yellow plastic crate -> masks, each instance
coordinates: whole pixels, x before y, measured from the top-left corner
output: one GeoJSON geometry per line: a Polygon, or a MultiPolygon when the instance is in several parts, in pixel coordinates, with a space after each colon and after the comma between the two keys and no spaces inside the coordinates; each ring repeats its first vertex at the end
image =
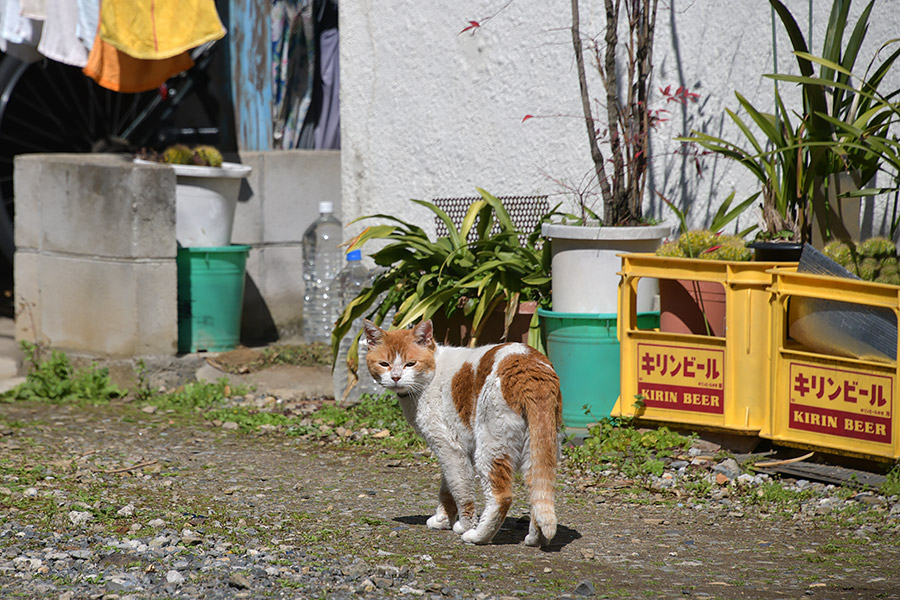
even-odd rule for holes
{"type": "Polygon", "coordinates": [[[767,421],[770,366],[768,355],[771,331],[769,302],[773,268],[797,263],[718,261],[664,257],[648,254],[623,254],[622,259],[622,277],[619,288],[618,328],[621,368],[620,397],[612,412],[613,416],[636,416],[643,420],[705,429],[722,430],[743,435],[756,435],[767,421]],[[671,333],[638,329],[636,323],[636,296],[638,280],[644,277],[719,282],[725,290],[725,337],[671,333]],[[642,408],[635,407],[636,397],[641,397],[642,408]]]}
{"type": "Polygon", "coordinates": [[[832,356],[809,350],[788,337],[788,302],[792,296],[833,300],[889,309],[900,316],[900,287],[841,278],[807,274],[775,269],[773,275],[771,314],[773,370],[770,395],[772,399],[771,417],[759,435],[781,443],[816,449],[828,449],[836,453],[869,458],[900,459],[900,428],[894,408],[899,371],[897,361],[884,362],[832,356]]]}

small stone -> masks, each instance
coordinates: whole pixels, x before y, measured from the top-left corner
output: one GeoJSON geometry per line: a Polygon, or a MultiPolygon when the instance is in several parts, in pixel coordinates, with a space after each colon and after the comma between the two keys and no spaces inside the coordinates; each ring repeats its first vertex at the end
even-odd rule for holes
{"type": "Polygon", "coordinates": [[[227,421],[227,422],[222,423],[221,428],[225,430],[237,430],[239,429],[239,425],[235,422],[231,421],[227,421]]]}
{"type": "Polygon", "coordinates": [[[229,586],[239,589],[249,589],[251,586],[250,580],[243,573],[235,572],[231,574],[228,582],[229,586]]]}
{"type": "Polygon", "coordinates": [[[574,591],[575,595],[585,597],[591,597],[596,595],[596,591],[594,586],[592,582],[588,580],[584,580],[579,582],[574,591]]]}
{"type": "Polygon", "coordinates": [[[732,458],[728,458],[713,467],[714,472],[723,474],[730,479],[735,479],[742,473],[737,462],[732,458]]]}
{"type": "Polygon", "coordinates": [[[386,438],[390,436],[390,431],[386,429],[384,429],[372,435],[373,439],[382,439],[386,438]]]}
{"type": "Polygon", "coordinates": [[[152,520],[147,523],[148,526],[153,528],[158,529],[165,527],[166,525],[165,521],[159,518],[157,518],[152,520]]]}
{"type": "Polygon", "coordinates": [[[121,508],[117,511],[117,515],[125,517],[131,517],[134,513],[135,507],[131,502],[121,508]]]}
{"type": "Polygon", "coordinates": [[[174,570],[169,570],[166,574],[166,580],[169,584],[178,585],[184,582],[185,578],[178,571],[174,570]]]}
{"type": "Polygon", "coordinates": [[[590,548],[586,548],[581,551],[582,555],[585,560],[593,560],[595,556],[595,552],[594,550],[590,548]]]}
{"type": "Polygon", "coordinates": [[[9,496],[13,493],[10,489],[6,487],[0,486],[0,495],[4,495],[9,496]]]}
{"type": "Polygon", "coordinates": [[[93,516],[90,512],[82,511],[70,511],[68,514],[69,521],[74,525],[77,526],[83,525],[93,520],[93,516]]]}
{"type": "Polygon", "coordinates": [[[181,542],[187,546],[200,544],[202,542],[202,538],[192,531],[186,528],[182,532],[181,542]]]}
{"type": "Polygon", "coordinates": [[[33,498],[37,497],[39,493],[37,489],[33,487],[29,487],[23,491],[23,496],[26,498],[33,498]]]}
{"type": "Polygon", "coordinates": [[[141,411],[147,414],[153,414],[157,412],[158,408],[158,407],[152,405],[148,405],[141,408],[141,411]]]}
{"type": "Polygon", "coordinates": [[[718,485],[723,485],[727,484],[730,480],[728,476],[725,474],[720,472],[715,474],[715,480],[718,485]]]}

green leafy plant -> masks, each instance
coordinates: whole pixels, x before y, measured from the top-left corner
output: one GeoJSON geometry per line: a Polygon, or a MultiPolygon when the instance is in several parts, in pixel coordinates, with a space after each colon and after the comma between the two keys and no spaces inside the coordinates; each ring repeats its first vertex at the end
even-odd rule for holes
{"type": "Polygon", "coordinates": [[[20,347],[27,362],[31,363],[31,367],[24,383],[4,394],[5,399],[48,402],[57,404],[68,403],[105,403],[112,399],[123,396],[124,392],[110,381],[108,369],[92,365],[88,368],[82,369],[73,368],[66,354],[60,351],[52,351],[49,357],[45,359],[41,358],[38,346],[27,342],[21,342],[20,347]]]}
{"type": "MultiPolygon", "coordinates": [[[[447,227],[448,235],[433,240],[419,227],[394,216],[381,214],[362,217],[353,222],[370,219],[387,220],[394,225],[371,225],[350,242],[348,250],[360,249],[371,240],[384,241],[388,244],[371,255],[375,263],[383,269],[366,288],[344,308],[332,333],[332,353],[336,358],[340,341],[346,335],[357,318],[366,316],[381,325],[389,311],[394,310],[393,327],[401,328],[441,312],[447,316],[460,312],[472,323],[471,345],[477,344],[489,316],[498,308],[503,307],[507,330],[521,302],[550,300],[549,248],[540,244],[540,223],[528,234],[526,244],[520,241],[521,232],[516,228],[501,201],[484,190],[478,189],[482,198],[470,206],[458,228],[447,214],[433,203],[417,200],[412,201],[431,210],[447,227]]],[[[356,372],[356,339],[347,361],[356,372]]],[[[552,211],[540,220],[544,221],[557,212],[552,211]]]]}
{"type": "Polygon", "coordinates": [[[790,38],[801,75],[767,74],[772,80],[800,84],[803,89],[803,102],[800,110],[788,111],[778,91],[777,82],[774,90],[775,114],[761,112],[737,92],[738,103],[758,130],[758,134],[735,112],[725,109],[744,137],[743,145],[695,131],[681,141],[694,141],[706,149],[742,164],[760,181],[763,199],[762,208],[764,228],[759,237],[773,239],[811,240],[813,221],[818,221],[822,234],[849,240],[849,233],[839,220],[828,220],[829,209],[824,191],[831,175],[844,172],[852,173],[857,185],[870,179],[887,160],[898,166],[896,144],[888,143],[887,130],[897,110],[888,100],[898,92],[882,96],[876,91],[900,53],[900,49],[892,53],[873,72],[874,56],[863,77],[853,78],[852,72],[866,33],[869,15],[875,0],[868,3],[845,42],[844,35],[850,28],[849,17],[850,1],[834,0],[820,58],[810,54],[805,38],[791,13],[780,0],[769,0],[790,38]],[[819,65],[819,75],[815,75],[814,64],[819,65]],[[855,79],[857,87],[850,85],[855,79]]]}

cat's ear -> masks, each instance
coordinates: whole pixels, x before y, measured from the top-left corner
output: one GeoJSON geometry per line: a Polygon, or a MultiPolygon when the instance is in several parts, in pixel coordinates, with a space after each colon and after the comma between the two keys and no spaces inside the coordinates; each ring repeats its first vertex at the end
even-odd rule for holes
{"type": "Polygon", "coordinates": [[[364,323],[363,323],[365,335],[370,348],[376,346],[381,342],[384,332],[384,331],[368,319],[364,319],[364,323]]]}
{"type": "Polygon", "coordinates": [[[434,345],[433,332],[433,324],[431,320],[423,321],[417,325],[414,330],[415,340],[417,344],[428,347],[434,345]]]}

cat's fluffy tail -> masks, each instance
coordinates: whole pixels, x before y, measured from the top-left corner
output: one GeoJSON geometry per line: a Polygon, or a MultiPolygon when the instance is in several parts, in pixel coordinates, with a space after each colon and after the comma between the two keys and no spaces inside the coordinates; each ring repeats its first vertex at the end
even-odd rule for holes
{"type": "Polygon", "coordinates": [[[527,479],[530,490],[532,527],[528,542],[546,546],[555,535],[557,526],[554,497],[557,461],[559,450],[558,433],[562,422],[561,415],[561,398],[558,376],[548,367],[549,373],[544,376],[535,377],[536,380],[530,390],[534,394],[526,406],[526,417],[528,424],[530,443],[530,465],[527,479]],[[540,532],[534,529],[535,524],[540,532]],[[532,534],[537,534],[536,540],[532,534]]]}

